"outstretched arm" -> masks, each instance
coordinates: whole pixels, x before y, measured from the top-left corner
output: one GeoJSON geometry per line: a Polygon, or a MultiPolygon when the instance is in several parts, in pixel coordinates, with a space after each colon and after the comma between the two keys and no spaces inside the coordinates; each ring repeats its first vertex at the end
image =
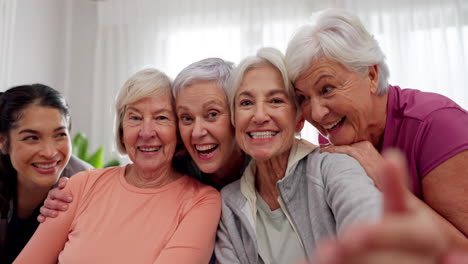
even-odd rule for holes
{"type": "Polygon", "coordinates": [[[383,163],[382,189],[384,196],[384,214],[382,220],[375,224],[362,226],[356,226],[348,231],[340,238],[321,241],[316,248],[317,258],[311,263],[318,264],[329,264],[352,263],[371,264],[402,263],[410,264],[431,263],[451,264],[456,263],[468,263],[468,255],[462,252],[452,250],[449,244],[447,234],[439,228],[437,221],[430,217],[420,208],[411,208],[411,202],[405,194],[406,190],[405,184],[407,177],[403,158],[395,152],[388,152],[383,163]]]}
{"type": "MultiPolygon", "coordinates": [[[[408,200],[410,207],[415,207],[427,216],[433,218],[449,237],[452,245],[468,251],[468,204],[465,191],[468,187],[468,150],[458,154],[444,162],[428,173],[422,182],[422,186],[424,198],[424,203],[405,187],[404,194],[408,200]]],[[[377,187],[381,186],[380,169],[384,161],[382,157],[373,146],[370,142],[362,141],[350,145],[336,146],[329,146],[321,150],[322,152],[341,153],[347,154],[355,158],[364,168],[368,174],[374,181],[377,187]]]]}

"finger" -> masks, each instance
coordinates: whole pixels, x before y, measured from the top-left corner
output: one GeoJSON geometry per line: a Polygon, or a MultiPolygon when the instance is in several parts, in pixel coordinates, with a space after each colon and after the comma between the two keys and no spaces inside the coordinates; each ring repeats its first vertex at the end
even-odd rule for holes
{"type": "Polygon", "coordinates": [[[50,210],[62,211],[66,211],[67,210],[69,205],[67,204],[69,203],[58,200],[47,199],[45,199],[43,208],[44,207],[50,210]]]}
{"type": "Polygon", "coordinates": [[[383,171],[380,180],[381,184],[381,188],[384,198],[384,214],[402,213],[408,211],[408,206],[405,197],[407,191],[407,187],[406,183],[408,178],[408,174],[405,161],[401,153],[396,150],[389,150],[382,155],[384,156],[383,171]]]}
{"type": "Polygon", "coordinates": [[[41,214],[39,214],[37,218],[37,221],[40,223],[44,223],[46,219],[46,217],[45,217],[41,214]]]}
{"type": "Polygon", "coordinates": [[[62,177],[59,179],[58,188],[61,189],[65,188],[66,185],[69,179],[70,178],[64,177],[62,177]]]}
{"type": "Polygon", "coordinates": [[[366,252],[363,254],[346,256],[346,264],[396,264],[394,263],[403,264],[432,264],[437,262],[437,258],[429,255],[419,254],[412,252],[396,250],[383,250],[377,251],[366,252]]]}
{"type": "Polygon", "coordinates": [[[341,257],[340,248],[340,244],[337,240],[333,239],[329,239],[331,240],[323,240],[318,243],[315,250],[315,256],[314,261],[310,262],[312,263],[321,264],[336,264],[343,263],[343,261],[341,257]]]}
{"type": "Polygon", "coordinates": [[[449,252],[444,256],[440,262],[442,264],[455,264],[468,263],[468,252],[458,251],[452,251],[450,252],[449,252]]]}
{"type": "Polygon", "coordinates": [[[388,215],[379,223],[361,227],[356,227],[351,230],[342,236],[341,241],[347,252],[351,253],[368,250],[369,251],[381,249],[397,249],[403,251],[411,251],[423,254],[438,254],[444,249],[444,242],[436,241],[432,238],[439,236],[438,230],[432,229],[432,223],[426,219],[424,215],[412,215],[408,216],[394,215],[388,215]],[[418,226],[417,230],[413,226],[418,226]]]}
{"type": "MultiPolygon", "coordinates": [[[[48,199],[47,197],[46,202],[49,200],[58,200],[62,202],[69,203],[73,200],[73,197],[67,191],[57,188],[53,188],[55,189],[50,190],[48,194],[48,199]]],[[[51,208],[49,209],[55,209],[55,207],[51,208]]]]}
{"type": "MultiPolygon", "coordinates": [[[[58,212],[56,210],[52,210],[45,208],[47,207],[42,206],[40,209],[40,212],[45,222],[45,218],[47,217],[54,218],[58,216],[58,212]]],[[[40,220],[39,222],[41,222],[40,220]]]]}

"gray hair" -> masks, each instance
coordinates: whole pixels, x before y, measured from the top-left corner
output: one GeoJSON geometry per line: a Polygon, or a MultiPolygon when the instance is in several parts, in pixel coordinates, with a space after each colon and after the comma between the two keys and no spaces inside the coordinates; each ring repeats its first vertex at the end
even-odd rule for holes
{"type": "Polygon", "coordinates": [[[176,77],[173,83],[172,93],[175,99],[177,97],[178,93],[186,87],[194,84],[199,82],[208,81],[216,81],[221,89],[222,88],[226,95],[227,90],[228,82],[230,77],[234,64],[231,62],[218,58],[208,58],[193,63],[183,69],[176,77]]]}
{"type": "MultiPolygon", "coordinates": [[[[149,68],[148,69],[144,69],[132,75],[124,84],[119,91],[116,98],[115,109],[116,116],[115,117],[115,138],[118,151],[122,154],[126,154],[127,153],[124,145],[122,141],[123,135],[123,128],[122,124],[126,106],[147,97],[171,95],[171,82],[167,75],[157,69],[149,68]]],[[[172,98],[172,105],[175,106],[172,98]]]]}
{"type": "Polygon", "coordinates": [[[367,74],[369,66],[377,65],[379,76],[377,94],[385,94],[388,90],[388,82],[389,72],[388,67],[385,61],[385,56],[374,37],[365,29],[358,17],[344,10],[338,9],[327,9],[319,15],[314,25],[306,25],[300,28],[289,42],[286,53],[285,58],[291,80],[295,82],[299,75],[307,70],[314,61],[323,58],[332,59],[343,65],[350,70],[363,74],[367,74]]]}
{"type": "Polygon", "coordinates": [[[234,118],[235,96],[237,91],[241,84],[245,74],[250,70],[261,66],[270,65],[277,69],[280,73],[282,77],[284,84],[289,96],[294,102],[298,113],[300,112],[300,108],[297,100],[295,94],[294,88],[288,76],[283,54],[278,50],[274,48],[262,48],[258,50],[256,55],[245,58],[234,70],[231,76],[229,87],[229,90],[227,94],[230,107],[231,111],[231,121],[233,125],[235,125],[234,118]]]}

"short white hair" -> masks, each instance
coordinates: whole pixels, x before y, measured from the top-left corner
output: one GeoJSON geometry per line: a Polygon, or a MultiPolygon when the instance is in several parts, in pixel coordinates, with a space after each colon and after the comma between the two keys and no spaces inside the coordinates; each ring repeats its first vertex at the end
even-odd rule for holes
{"type": "Polygon", "coordinates": [[[290,78],[293,82],[317,60],[323,58],[334,60],[343,65],[348,69],[363,74],[367,74],[369,66],[377,65],[378,69],[379,77],[377,94],[385,94],[388,90],[388,84],[389,72],[388,67],[385,61],[385,56],[380,47],[377,41],[366,29],[362,24],[358,17],[344,10],[338,9],[328,9],[319,14],[314,24],[302,26],[295,34],[288,44],[285,58],[290,78]]]}
{"type": "Polygon", "coordinates": [[[126,150],[122,140],[123,138],[123,120],[125,109],[127,105],[138,101],[146,97],[163,96],[170,95],[172,107],[174,108],[174,102],[171,93],[171,82],[168,76],[159,70],[151,68],[147,68],[137,72],[128,79],[120,89],[116,98],[115,109],[115,140],[118,151],[122,154],[127,154],[126,150]]]}
{"type": "Polygon", "coordinates": [[[193,63],[183,69],[176,77],[173,83],[172,94],[176,99],[179,92],[185,88],[189,86],[200,82],[209,81],[215,81],[218,85],[224,92],[226,94],[229,79],[234,66],[234,63],[218,58],[208,58],[193,63]]]}
{"type": "Polygon", "coordinates": [[[274,48],[262,48],[258,50],[256,55],[245,58],[234,70],[231,77],[229,84],[229,89],[227,94],[230,107],[231,111],[231,121],[233,125],[235,125],[234,118],[235,96],[237,91],[241,84],[245,74],[250,70],[258,67],[268,65],[272,66],[278,70],[281,74],[285,89],[286,89],[289,96],[295,104],[296,109],[299,113],[300,108],[297,100],[295,94],[294,88],[288,76],[283,54],[278,50],[274,48]]]}

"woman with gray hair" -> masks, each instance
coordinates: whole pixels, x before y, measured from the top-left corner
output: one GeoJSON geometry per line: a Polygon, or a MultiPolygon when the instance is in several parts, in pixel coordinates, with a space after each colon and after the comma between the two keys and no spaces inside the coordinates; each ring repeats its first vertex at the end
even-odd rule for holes
{"type": "Polygon", "coordinates": [[[231,108],[236,139],[241,149],[253,158],[240,179],[228,185],[221,190],[222,198],[222,215],[217,235],[218,239],[215,250],[217,261],[221,263],[295,263],[299,260],[311,257],[314,244],[321,238],[345,231],[350,225],[359,221],[372,221],[380,216],[381,208],[381,195],[358,162],[346,155],[340,154],[320,153],[318,148],[304,140],[295,139],[295,134],[301,132],[304,122],[297,103],[292,85],[288,79],[282,55],[278,50],[266,48],[258,51],[257,55],[244,59],[232,74],[228,95],[231,108]]]}
{"type": "Polygon", "coordinates": [[[286,54],[286,61],[290,77],[294,84],[305,119],[317,128],[321,135],[321,143],[331,143],[321,151],[347,154],[357,159],[378,187],[380,186],[379,172],[383,160],[380,153],[390,148],[397,148],[405,154],[409,168],[410,191],[403,193],[411,208],[422,210],[439,222],[439,226],[451,237],[451,244],[468,250],[468,206],[466,191],[468,184],[466,157],[468,153],[468,113],[450,99],[440,95],[411,89],[402,89],[388,84],[388,68],[385,62],[385,57],[377,42],[361,23],[358,17],[343,10],[330,9],[323,12],[317,19],[315,24],[302,27],[289,42],[286,54]]]}
{"type": "Polygon", "coordinates": [[[156,69],[147,69],[136,73],[120,89],[116,103],[116,141],[118,149],[122,154],[127,154],[133,163],[125,166],[94,170],[80,173],[72,177],[63,191],[73,196],[75,201],[69,205],[69,209],[56,218],[48,220],[39,226],[36,232],[14,263],[56,263],[99,263],[208,263],[214,247],[215,236],[220,214],[220,195],[214,188],[201,184],[196,180],[175,170],[172,165],[178,139],[177,134],[177,123],[169,77],[156,69]]]}
{"type": "Polygon", "coordinates": [[[230,121],[230,112],[226,94],[228,80],[233,68],[233,64],[218,58],[207,58],[191,64],[185,68],[178,74],[173,83],[173,95],[175,99],[179,131],[184,145],[190,156],[186,155],[177,167],[188,169],[186,173],[215,188],[220,189],[227,184],[238,179],[247,165],[250,158],[241,151],[234,137],[234,129],[230,121]]]}

